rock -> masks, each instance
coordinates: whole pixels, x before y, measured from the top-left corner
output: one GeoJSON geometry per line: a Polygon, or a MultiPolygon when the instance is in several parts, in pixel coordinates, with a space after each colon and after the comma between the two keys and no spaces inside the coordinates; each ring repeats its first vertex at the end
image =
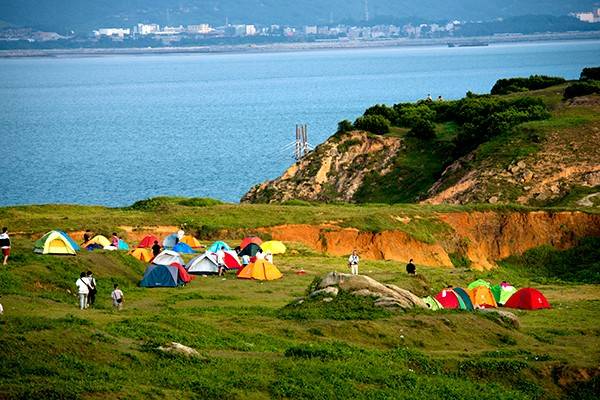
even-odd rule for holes
{"type": "Polygon", "coordinates": [[[324,302],[329,302],[333,301],[333,298],[331,297],[326,297],[321,300],[324,302]]]}
{"type": "Polygon", "coordinates": [[[181,344],[176,342],[172,342],[166,346],[159,346],[157,349],[166,353],[171,353],[184,355],[190,357],[198,357],[201,355],[196,350],[190,347],[181,344]]]}
{"type": "Polygon", "coordinates": [[[517,316],[511,312],[494,309],[477,309],[478,312],[482,312],[491,314],[495,316],[495,321],[502,325],[509,326],[518,329],[520,328],[520,322],[517,316]]]}
{"type": "Polygon", "coordinates": [[[556,194],[560,193],[560,189],[558,185],[553,185],[550,187],[550,191],[555,194],[556,194]]]}
{"type": "Polygon", "coordinates": [[[498,198],[497,196],[493,196],[489,198],[488,201],[491,204],[496,204],[498,202],[498,198]]]}
{"type": "Polygon", "coordinates": [[[511,166],[513,167],[509,167],[509,171],[513,174],[517,174],[520,170],[521,168],[518,166],[511,166]]]}
{"type": "Polygon", "coordinates": [[[530,170],[526,170],[523,172],[522,181],[523,183],[527,183],[531,181],[533,179],[534,175],[530,170]]]}
{"type": "Polygon", "coordinates": [[[331,286],[325,288],[317,290],[313,292],[308,296],[311,298],[321,295],[338,296],[339,289],[335,287],[331,286]]]}
{"type": "Polygon", "coordinates": [[[526,165],[524,161],[519,161],[518,163],[517,161],[517,165],[520,169],[524,169],[526,166],[526,165]]]}

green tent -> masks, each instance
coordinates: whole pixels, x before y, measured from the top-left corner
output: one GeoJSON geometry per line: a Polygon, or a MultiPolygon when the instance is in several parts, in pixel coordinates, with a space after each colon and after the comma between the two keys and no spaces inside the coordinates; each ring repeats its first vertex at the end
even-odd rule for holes
{"type": "Polygon", "coordinates": [[[468,289],[472,290],[473,289],[480,286],[484,286],[488,288],[490,288],[491,284],[488,282],[482,279],[478,279],[472,282],[468,285],[468,289]]]}
{"type": "Polygon", "coordinates": [[[501,305],[505,304],[508,300],[517,290],[515,287],[509,285],[503,287],[498,284],[491,287],[490,289],[497,303],[501,305]]]}
{"type": "Polygon", "coordinates": [[[439,302],[438,300],[431,296],[430,296],[423,298],[423,299],[425,303],[429,309],[435,311],[443,309],[443,307],[439,302]]]}

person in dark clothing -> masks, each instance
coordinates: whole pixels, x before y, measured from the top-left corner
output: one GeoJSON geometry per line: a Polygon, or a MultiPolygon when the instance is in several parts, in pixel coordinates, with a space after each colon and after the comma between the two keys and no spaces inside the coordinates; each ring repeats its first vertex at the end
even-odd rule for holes
{"type": "Polygon", "coordinates": [[[153,256],[156,257],[161,251],[161,246],[157,243],[159,242],[155,240],[153,245],[152,248],[153,256]]]}
{"type": "Polygon", "coordinates": [[[87,277],[89,289],[88,297],[87,298],[87,302],[89,306],[93,306],[95,302],[95,298],[97,293],[96,281],[91,271],[87,271],[87,277]]]}
{"type": "Polygon", "coordinates": [[[408,264],[406,266],[406,272],[410,275],[416,275],[416,266],[413,262],[413,259],[410,259],[408,264]]]}

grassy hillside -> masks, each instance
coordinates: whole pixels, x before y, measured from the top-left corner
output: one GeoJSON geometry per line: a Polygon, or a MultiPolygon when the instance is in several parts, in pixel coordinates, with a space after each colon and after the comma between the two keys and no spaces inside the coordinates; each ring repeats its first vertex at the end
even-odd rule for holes
{"type": "Polygon", "coordinates": [[[345,270],[344,259],[324,256],[294,245],[288,255],[275,258],[285,276],[282,280],[263,283],[216,277],[198,278],[185,288],[145,289],[136,287],[145,266],[126,255],[111,252],[83,253],[75,257],[38,256],[31,252],[32,240],[16,240],[10,265],[0,269],[0,300],[6,312],[0,318],[0,375],[0,398],[89,399],[112,398],[203,398],[271,398],[318,399],[341,398],[513,399],[592,398],[599,379],[585,380],[597,373],[600,332],[593,316],[600,312],[600,299],[596,286],[536,278],[519,267],[521,260],[511,260],[501,269],[481,274],[463,268],[449,271],[419,266],[417,279],[403,274],[403,265],[394,262],[363,261],[361,271],[382,282],[393,283],[422,295],[433,294],[449,283],[460,286],[480,277],[494,281],[507,279],[519,286],[538,286],[551,301],[553,309],[533,312],[516,311],[522,325],[520,329],[509,328],[476,313],[444,311],[400,313],[359,308],[349,315],[344,307],[325,307],[308,314],[286,312],[285,305],[302,294],[315,277],[332,270],[345,270]],[[92,269],[99,282],[98,304],[94,309],[79,311],[73,285],[80,271],[92,269]],[[175,341],[197,349],[202,357],[189,358],[161,353],[157,347],[175,341]],[[111,309],[109,295],[113,282],[119,282],[126,295],[125,307],[120,313],[111,309]],[[293,273],[303,267],[308,275],[293,273]]]}

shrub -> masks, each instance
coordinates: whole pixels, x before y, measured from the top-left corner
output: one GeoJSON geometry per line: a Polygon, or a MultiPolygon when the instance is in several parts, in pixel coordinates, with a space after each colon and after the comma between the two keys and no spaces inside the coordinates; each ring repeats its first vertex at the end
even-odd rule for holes
{"type": "Polygon", "coordinates": [[[436,137],[435,130],[435,125],[431,121],[424,119],[418,118],[413,124],[410,134],[413,136],[423,140],[427,140],[432,139],[436,137]]]}
{"type": "Polygon", "coordinates": [[[191,207],[204,207],[218,205],[223,204],[223,202],[219,200],[210,198],[190,198],[188,199],[184,199],[179,202],[180,205],[191,207]]]}
{"type": "Polygon", "coordinates": [[[436,121],[436,112],[430,108],[429,103],[420,103],[416,104],[408,103],[394,104],[394,109],[396,110],[397,116],[396,120],[394,121],[397,126],[412,128],[417,120],[421,120],[432,121],[436,121]]]}
{"type": "Polygon", "coordinates": [[[382,116],[378,115],[368,115],[357,118],[354,124],[354,128],[367,131],[377,134],[384,134],[389,132],[390,124],[389,120],[382,116]]]}
{"type": "Polygon", "coordinates": [[[588,67],[583,69],[580,75],[580,80],[600,80],[600,67],[588,67]]]}
{"type": "Polygon", "coordinates": [[[585,81],[583,82],[577,82],[567,87],[564,92],[564,99],[570,99],[576,97],[600,93],[600,81],[585,81]]]}
{"type": "Polygon", "coordinates": [[[537,90],[557,85],[565,82],[566,80],[560,77],[553,77],[538,75],[533,75],[527,78],[519,78],[501,79],[497,81],[491,90],[491,94],[496,95],[502,95],[516,92],[520,92],[532,90],[537,90]]]}
{"type": "Polygon", "coordinates": [[[371,107],[366,110],[364,114],[365,116],[370,115],[379,115],[385,117],[389,121],[395,121],[397,117],[397,114],[394,108],[382,104],[378,104],[371,107]]]}
{"type": "Polygon", "coordinates": [[[167,208],[171,203],[170,199],[166,197],[153,197],[155,198],[150,198],[138,201],[132,204],[129,208],[133,210],[144,211],[154,211],[167,208]]]}
{"type": "Polygon", "coordinates": [[[339,122],[338,123],[337,133],[344,132],[348,132],[353,130],[353,126],[351,121],[347,120],[343,120],[339,122]]]}

